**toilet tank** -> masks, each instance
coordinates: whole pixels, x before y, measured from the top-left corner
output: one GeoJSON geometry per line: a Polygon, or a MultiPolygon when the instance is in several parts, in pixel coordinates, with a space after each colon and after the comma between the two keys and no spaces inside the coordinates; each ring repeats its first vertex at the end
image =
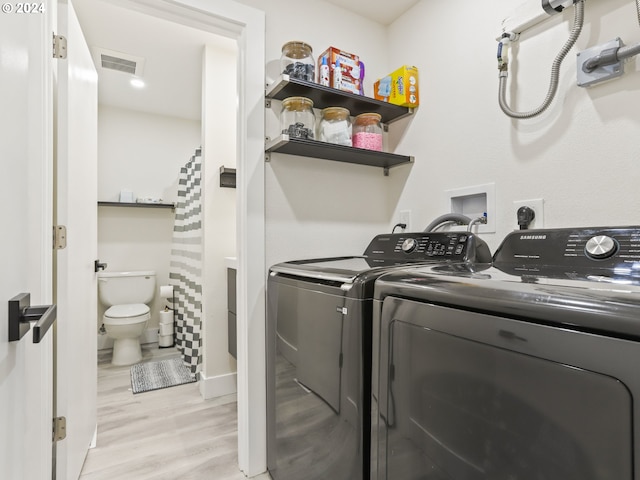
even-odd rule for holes
{"type": "Polygon", "coordinates": [[[127,272],[102,272],[98,273],[98,295],[102,304],[109,306],[127,304],[146,304],[150,303],[154,296],[156,285],[156,271],[129,271],[127,272]]]}

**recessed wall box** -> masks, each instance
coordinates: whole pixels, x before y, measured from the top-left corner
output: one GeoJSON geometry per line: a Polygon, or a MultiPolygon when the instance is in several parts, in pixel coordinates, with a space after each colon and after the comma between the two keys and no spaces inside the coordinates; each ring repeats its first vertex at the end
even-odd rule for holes
{"type": "Polygon", "coordinates": [[[465,215],[473,220],[486,214],[487,224],[478,224],[473,230],[482,233],[495,233],[495,183],[480,185],[448,190],[445,193],[450,213],[456,213],[465,215]]]}

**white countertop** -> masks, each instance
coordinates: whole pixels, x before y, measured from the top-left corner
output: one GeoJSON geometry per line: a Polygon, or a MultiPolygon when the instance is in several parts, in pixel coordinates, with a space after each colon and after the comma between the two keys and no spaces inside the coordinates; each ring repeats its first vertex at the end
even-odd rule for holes
{"type": "Polygon", "coordinates": [[[224,257],[225,265],[226,268],[229,269],[237,269],[237,258],[235,257],[224,257]]]}

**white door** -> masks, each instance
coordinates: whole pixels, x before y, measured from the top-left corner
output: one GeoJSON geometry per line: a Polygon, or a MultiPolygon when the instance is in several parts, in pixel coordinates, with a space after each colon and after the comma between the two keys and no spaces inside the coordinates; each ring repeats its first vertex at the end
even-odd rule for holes
{"type": "Polygon", "coordinates": [[[52,217],[52,73],[51,38],[53,13],[49,1],[44,1],[42,10],[30,14],[17,12],[27,4],[4,3],[0,15],[0,161],[0,198],[2,202],[2,222],[0,243],[0,479],[47,480],[51,478],[52,459],[51,455],[53,332],[49,330],[40,343],[33,343],[32,327],[19,341],[10,342],[8,336],[8,301],[18,293],[30,292],[32,305],[50,304],[52,300],[52,243],[51,239],[52,217]]]}
{"type": "Polygon", "coordinates": [[[56,415],[66,417],[66,438],[56,444],[56,480],[77,480],[87,453],[96,432],[97,366],[97,287],[94,262],[97,258],[97,73],[71,2],[60,1],[58,5],[58,33],[67,38],[67,58],[57,62],[57,93],[56,224],[66,226],[67,247],[57,252],[56,279],[56,295],[59,320],[57,328],[56,362],[56,415]]]}

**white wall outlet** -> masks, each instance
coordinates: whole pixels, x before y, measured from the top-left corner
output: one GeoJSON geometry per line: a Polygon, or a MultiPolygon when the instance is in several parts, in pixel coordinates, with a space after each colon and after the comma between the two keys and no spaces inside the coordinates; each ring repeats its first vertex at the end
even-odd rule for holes
{"type": "Polygon", "coordinates": [[[411,210],[401,210],[399,213],[399,223],[407,224],[406,225],[405,231],[407,232],[411,232],[411,210]]]}
{"type": "Polygon", "coordinates": [[[520,228],[517,222],[517,210],[523,206],[527,206],[535,211],[535,217],[529,226],[529,229],[539,229],[544,228],[544,201],[541,197],[536,199],[518,200],[513,202],[513,210],[512,217],[515,230],[520,228]]]}

